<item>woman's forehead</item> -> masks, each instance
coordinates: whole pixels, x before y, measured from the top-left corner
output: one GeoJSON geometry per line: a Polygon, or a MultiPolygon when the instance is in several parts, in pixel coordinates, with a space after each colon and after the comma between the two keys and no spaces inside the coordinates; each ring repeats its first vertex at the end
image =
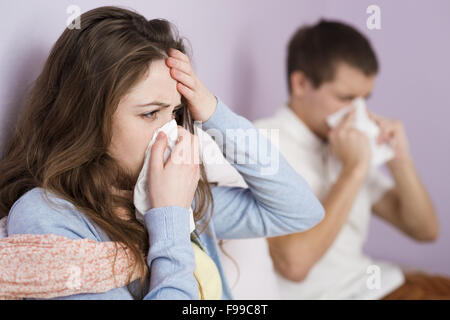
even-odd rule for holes
{"type": "Polygon", "coordinates": [[[166,65],[164,60],[157,60],[152,62],[144,76],[128,93],[124,100],[130,105],[139,105],[146,104],[152,101],[156,101],[175,106],[180,104],[181,96],[177,90],[176,87],[177,82],[170,75],[170,70],[166,65]]]}

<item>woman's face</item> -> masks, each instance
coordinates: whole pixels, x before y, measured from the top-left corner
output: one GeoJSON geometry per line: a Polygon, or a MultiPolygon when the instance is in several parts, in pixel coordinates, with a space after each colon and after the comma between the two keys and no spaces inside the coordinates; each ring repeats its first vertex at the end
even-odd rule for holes
{"type": "Polygon", "coordinates": [[[172,79],[169,72],[170,70],[166,65],[164,60],[157,60],[152,62],[146,75],[121,100],[113,116],[112,131],[112,140],[108,150],[110,155],[125,169],[137,178],[142,167],[146,149],[155,131],[166,123],[172,120],[176,111],[181,107],[181,97],[176,88],[176,81],[172,79]]]}

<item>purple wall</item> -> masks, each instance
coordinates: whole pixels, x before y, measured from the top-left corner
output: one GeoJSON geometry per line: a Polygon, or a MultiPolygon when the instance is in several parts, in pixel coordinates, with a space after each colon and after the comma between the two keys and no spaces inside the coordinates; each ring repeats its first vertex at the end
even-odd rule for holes
{"type": "MultiPolygon", "coordinates": [[[[135,1],[101,1],[108,4],[130,7],[150,18],[162,17],[175,22],[192,44],[194,61],[197,73],[212,91],[226,101],[231,108],[252,120],[269,115],[281,104],[287,100],[284,69],[285,47],[290,36],[300,24],[314,22],[321,17],[340,19],[356,26],[370,38],[378,54],[381,64],[381,71],[373,97],[368,104],[378,113],[404,120],[418,169],[435,203],[442,226],[440,239],[435,244],[417,244],[377,219],[373,219],[366,251],[377,257],[450,275],[450,197],[445,187],[450,178],[450,128],[447,124],[450,104],[450,64],[447,60],[450,55],[450,2],[446,0],[422,1],[351,0],[341,1],[312,1],[289,0],[277,1],[235,0],[211,1],[207,0],[175,1],[135,1]],[[376,3],[381,9],[381,30],[368,30],[366,26],[366,7],[376,3]]],[[[0,151],[15,120],[24,92],[39,72],[51,46],[65,27],[67,6],[74,4],[79,6],[83,12],[98,6],[89,1],[18,1],[12,2],[1,1],[0,9],[4,14],[1,21],[0,58],[0,151]]]]}

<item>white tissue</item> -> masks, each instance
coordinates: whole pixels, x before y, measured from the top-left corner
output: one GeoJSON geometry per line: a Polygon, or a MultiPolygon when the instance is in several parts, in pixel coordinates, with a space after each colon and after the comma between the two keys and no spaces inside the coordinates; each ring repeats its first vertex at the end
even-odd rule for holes
{"type": "Polygon", "coordinates": [[[363,98],[356,98],[349,106],[334,113],[327,117],[327,124],[332,128],[338,125],[347,113],[356,108],[354,127],[367,135],[370,145],[372,157],[371,160],[371,167],[374,168],[383,164],[390,160],[394,157],[394,149],[387,143],[380,145],[376,142],[380,132],[379,126],[374,121],[369,118],[365,101],[363,98]]]}
{"type": "MultiPolygon", "coordinates": [[[[178,128],[175,120],[172,120],[156,130],[149,144],[145,153],[144,163],[136,183],[134,191],[134,204],[136,208],[136,218],[143,223],[145,213],[153,207],[148,196],[148,170],[151,148],[154,143],[159,132],[162,131],[166,134],[168,142],[164,155],[164,162],[167,160],[175,145],[178,138],[178,128]]],[[[192,208],[190,208],[190,232],[195,231],[195,225],[192,208]]]]}

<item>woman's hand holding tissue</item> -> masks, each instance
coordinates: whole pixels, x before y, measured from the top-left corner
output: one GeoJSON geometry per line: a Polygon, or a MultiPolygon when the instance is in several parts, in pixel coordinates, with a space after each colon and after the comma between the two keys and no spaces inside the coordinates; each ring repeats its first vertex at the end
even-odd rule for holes
{"type": "Polygon", "coordinates": [[[402,122],[394,119],[385,118],[375,114],[369,111],[369,115],[372,120],[376,122],[380,129],[380,134],[378,140],[379,144],[387,143],[391,145],[395,152],[394,158],[387,163],[387,166],[396,166],[397,164],[401,164],[412,159],[409,150],[409,145],[405,130],[402,122]]]}
{"type": "Polygon", "coordinates": [[[188,57],[180,51],[172,48],[169,53],[170,57],[166,61],[167,66],[171,68],[170,73],[173,79],[177,81],[177,89],[181,95],[185,97],[188,103],[188,107],[194,120],[204,122],[210,118],[215,112],[217,105],[217,100],[214,95],[210,92],[196,76],[193,70],[188,57]]]}
{"type": "Polygon", "coordinates": [[[362,179],[367,175],[370,167],[371,154],[369,142],[367,136],[352,126],[355,116],[355,109],[352,112],[348,113],[342,121],[334,128],[329,132],[328,137],[332,153],[342,162],[343,170],[348,170],[358,172],[361,176],[362,179]]]}
{"type": "Polygon", "coordinates": [[[153,208],[171,206],[178,206],[190,209],[200,176],[199,163],[199,143],[198,138],[180,126],[178,126],[178,133],[179,137],[176,146],[164,165],[164,153],[167,143],[167,138],[164,132],[160,132],[152,148],[149,163],[148,189],[149,195],[153,208]]]}

